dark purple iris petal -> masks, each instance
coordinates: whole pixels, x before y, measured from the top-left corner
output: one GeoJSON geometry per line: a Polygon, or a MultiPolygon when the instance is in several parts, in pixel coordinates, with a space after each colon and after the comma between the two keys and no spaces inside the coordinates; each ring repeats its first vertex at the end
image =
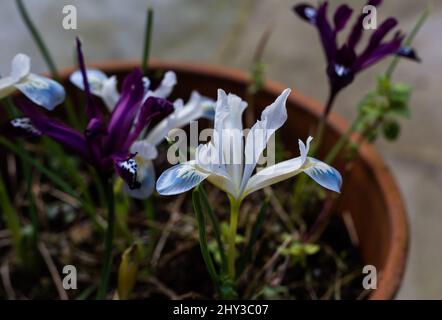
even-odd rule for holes
{"type": "Polygon", "coordinates": [[[348,6],[344,4],[339,7],[336,11],[334,17],[335,31],[338,32],[344,29],[352,15],[353,10],[348,6]]]}
{"type": "Polygon", "coordinates": [[[400,48],[399,49],[396,54],[401,57],[404,57],[414,61],[421,62],[421,60],[414,49],[408,46],[404,46],[400,48]]]}
{"type": "Polygon", "coordinates": [[[83,53],[81,47],[81,42],[78,37],[76,40],[77,46],[77,51],[79,67],[83,78],[83,84],[86,95],[87,100],[86,105],[86,112],[90,120],[87,127],[85,131],[85,136],[86,142],[92,163],[93,165],[97,165],[100,161],[101,155],[100,150],[102,142],[103,136],[106,132],[106,126],[104,122],[103,115],[100,109],[96,104],[93,96],[90,90],[90,85],[87,77],[86,66],[83,53]]]}
{"type": "Polygon", "coordinates": [[[301,4],[293,7],[293,11],[297,14],[303,19],[312,24],[316,24],[317,10],[313,6],[306,4],[301,4]]]}
{"type": "Polygon", "coordinates": [[[107,135],[108,133],[105,127],[103,127],[103,121],[100,119],[96,118],[92,118],[89,122],[87,126],[85,131],[85,135],[89,140],[95,138],[98,134],[99,136],[103,135],[107,135]]]}
{"type": "Polygon", "coordinates": [[[373,50],[368,54],[361,56],[355,64],[353,68],[356,72],[358,72],[369,67],[377,62],[390,55],[396,54],[400,48],[401,44],[403,40],[403,36],[399,33],[397,33],[393,40],[389,42],[383,43],[379,45],[373,50]]]}
{"type": "Polygon", "coordinates": [[[135,118],[140,108],[143,97],[144,90],[142,78],[142,74],[140,69],[135,69],[132,73],[127,76],[124,81],[121,96],[116,106],[111,115],[108,127],[108,135],[106,139],[105,148],[108,150],[118,150],[125,145],[132,127],[133,127],[135,118]]]}
{"type": "Polygon", "coordinates": [[[319,31],[320,36],[323,47],[328,61],[330,62],[334,60],[336,49],[336,35],[329,22],[327,18],[327,11],[328,3],[324,2],[319,8],[317,14],[316,25],[319,31]]]}
{"type": "Polygon", "coordinates": [[[18,103],[18,105],[25,115],[30,118],[35,128],[45,135],[57,141],[81,156],[86,159],[90,160],[87,144],[83,135],[77,131],[55,120],[49,118],[42,114],[37,106],[28,100],[23,100],[18,103]]]}
{"type": "Polygon", "coordinates": [[[5,124],[0,127],[0,133],[13,138],[25,138],[40,137],[43,133],[35,127],[32,123],[30,118],[26,117],[20,117],[9,121],[5,124]]]}
{"type": "Polygon", "coordinates": [[[141,183],[137,180],[138,166],[134,158],[134,154],[124,158],[119,157],[115,157],[114,160],[115,169],[117,173],[127,184],[131,190],[141,188],[141,183]]]}
{"type": "Polygon", "coordinates": [[[380,45],[382,41],[385,37],[397,24],[397,20],[394,18],[389,18],[383,22],[372,35],[367,46],[367,47],[362,54],[363,55],[364,55],[375,49],[376,47],[380,45]]]}
{"type": "Polygon", "coordinates": [[[371,5],[376,7],[382,4],[382,0],[369,0],[367,3],[367,5],[371,5]]]}
{"type": "Polygon", "coordinates": [[[95,118],[102,119],[103,117],[102,113],[98,106],[97,106],[91,93],[90,88],[89,82],[87,78],[86,66],[84,60],[84,58],[81,47],[81,42],[78,37],[76,40],[77,46],[77,51],[79,66],[83,79],[83,83],[84,89],[86,93],[87,101],[86,111],[89,118],[95,118]]]}
{"type": "Polygon", "coordinates": [[[351,68],[357,59],[357,54],[346,45],[343,45],[338,51],[336,55],[335,63],[342,65],[348,68],[351,68]]]}
{"type": "Polygon", "coordinates": [[[379,28],[373,33],[367,46],[365,50],[359,56],[356,63],[353,67],[356,72],[362,70],[385,57],[385,56],[393,54],[398,50],[403,39],[403,36],[396,32],[394,39],[389,42],[383,43],[382,42],[385,37],[397,24],[397,20],[393,18],[389,18],[383,22],[379,28]]]}
{"type": "Polygon", "coordinates": [[[130,147],[138,138],[144,129],[148,127],[150,123],[153,119],[166,116],[173,111],[173,104],[167,100],[162,98],[153,97],[149,97],[145,102],[142,107],[138,116],[136,124],[134,129],[127,140],[128,147],[130,147]]]}

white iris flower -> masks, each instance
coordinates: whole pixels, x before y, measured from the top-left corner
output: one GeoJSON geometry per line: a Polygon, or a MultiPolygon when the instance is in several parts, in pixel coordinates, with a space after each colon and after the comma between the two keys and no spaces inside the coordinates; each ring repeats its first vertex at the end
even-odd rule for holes
{"type": "Polygon", "coordinates": [[[212,141],[197,148],[195,160],[188,161],[174,166],[165,171],[159,178],[157,182],[157,191],[163,195],[172,195],[185,192],[193,188],[206,179],[224,191],[238,204],[248,195],[263,188],[287,179],[303,172],[308,175],[320,185],[335,192],[339,192],[342,182],[340,173],[330,166],[316,159],[307,156],[312,138],[308,138],[306,144],[299,140],[300,156],[265,168],[253,174],[258,162],[271,137],[287,120],[286,102],[291,90],[286,89],[275,101],[262,112],[261,119],[256,122],[243,140],[242,113],[248,105],[237,96],[232,94],[227,95],[223,90],[218,90],[218,99],[216,104],[215,115],[214,132],[212,141]]]}

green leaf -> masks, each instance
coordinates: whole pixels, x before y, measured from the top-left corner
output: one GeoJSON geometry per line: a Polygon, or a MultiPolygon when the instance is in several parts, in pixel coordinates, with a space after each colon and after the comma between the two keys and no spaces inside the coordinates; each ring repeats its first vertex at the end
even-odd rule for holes
{"type": "Polygon", "coordinates": [[[304,246],[304,250],[307,255],[313,255],[319,252],[320,248],[320,246],[316,244],[305,244],[304,246]]]}
{"type": "Polygon", "coordinates": [[[393,120],[389,120],[383,123],[383,131],[384,135],[387,140],[394,141],[399,137],[400,131],[400,126],[398,122],[393,120]]]}
{"type": "Polygon", "coordinates": [[[363,115],[366,120],[375,119],[381,116],[388,107],[389,103],[388,99],[384,96],[379,94],[376,92],[371,92],[366,95],[364,99],[360,102],[359,107],[359,112],[363,115]]]}
{"type": "Polygon", "coordinates": [[[129,299],[130,295],[134,288],[136,283],[139,267],[142,258],[141,247],[140,243],[135,243],[123,252],[121,259],[121,262],[119,266],[118,273],[118,295],[120,300],[125,300],[129,299]]]}
{"type": "Polygon", "coordinates": [[[409,85],[401,83],[395,83],[392,88],[389,97],[389,109],[392,114],[403,117],[409,118],[411,114],[410,112],[409,103],[411,96],[412,89],[409,85]]]}
{"type": "Polygon", "coordinates": [[[257,299],[262,297],[263,299],[270,300],[275,300],[283,299],[288,296],[289,296],[289,290],[287,287],[283,286],[273,286],[267,285],[262,288],[262,290],[252,299],[257,299]]]}
{"type": "Polygon", "coordinates": [[[202,201],[200,193],[200,190],[197,186],[192,193],[192,200],[198,226],[200,247],[205,264],[209,274],[216,288],[217,292],[219,292],[219,287],[218,276],[209,251],[206,230],[206,226],[205,217],[202,208],[202,201]]]}
{"type": "Polygon", "coordinates": [[[390,79],[387,77],[382,76],[378,78],[377,89],[377,93],[381,95],[385,95],[390,91],[391,85],[390,79]]]}
{"type": "Polygon", "coordinates": [[[227,268],[227,260],[224,247],[222,240],[222,233],[220,223],[217,216],[216,216],[208,198],[207,194],[202,184],[199,185],[200,194],[202,202],[202,207],[208,216],[212,224],[213,229],[217,245],[218,245],[218,251],[220,259],[218,262],[221,262],[222,269],[223,273],[227,268]]]}

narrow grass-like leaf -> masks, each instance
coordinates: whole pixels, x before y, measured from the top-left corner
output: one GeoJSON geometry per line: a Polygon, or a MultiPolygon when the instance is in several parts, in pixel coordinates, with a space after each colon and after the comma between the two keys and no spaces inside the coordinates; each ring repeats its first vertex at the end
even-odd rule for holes
{"type": "Polygon", "coordinates": [[[221,258],[222,264],[222,270],[223,272],[227,271],[227,260],[225,251],[221,237],[221,233],[222,234],[219,221],[215,214],[211,205],[208,199],[207,194],[201,183],[200,187],[200,193],[204,208],[208,209],[207,210],[207,214],[209,217],[213,226],[215,237],[219,250],[221,258]]]}
{"type": "Polygon", "coordinates": [[[199,234],[199,238],[200,246],[203,258],[210,276],[216,288],[217,292],[219,292],[218,285],[218,276],[216,271],[211,257],[209,251],[207,243],[206,231],[204,214],[201,207],[201,199],[199,187],[194,189],[192,196],[193,205],[195,212],[197,220],[199,234]]]}
{"type": "Polygon", "coordinates": [[[257,241],[263,225],[265,214],[267,210],[269,204],[269,200],[265,199],[261,206],[251,233],[250,239],[245,250],[245,252],[240,259],[238,263],[239,277],[243,273],[247,265],[250,261],[253,253],[253,248],[257,241]]]}

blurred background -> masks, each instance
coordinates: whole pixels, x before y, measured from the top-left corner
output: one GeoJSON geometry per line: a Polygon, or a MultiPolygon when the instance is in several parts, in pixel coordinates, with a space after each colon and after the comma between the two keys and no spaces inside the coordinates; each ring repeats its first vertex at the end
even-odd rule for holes
{"type": "MultiPolygon", "coordinates": [[[[154,33],[152,55],[157,58],[222,65],[247,70],[259,38],[268,26],[273,25],[274,31],[264,55],[264,61],[268,64],[267,77],[324,102],[327,92],[324,57],[315,28],[302,21],[292,13],[291,8],[297,0],[158,0],[151,2],[155,10],[154,33]]],[[[395,74],[395,79],[409,83],[414,87],[412,102],[412,119],[403,122],[401,138],[395,144],[379,141],[378,147],[397,179],[407,204],[411,233],[411,243],[408,266],[398,299],[442,299],[442,255],[438,247],[442,240],[442,128],[442,45],[440,34],[442,27],[442,1],[433,1],[433,12],[414,43],[424,62],[420,65],[406,61],[401,62],[395,74]]],[[[43,35],[59,68],[73,66],[74,37],[79,34],[83,41],[86,58],[89,63],[115,59],[141,59],[145,16],[148,0],[94,0],[26,0],[25,4],[43,35]],[[69,4],[77,6],[78,29],[66,31],[62,27],[62,8],[69,4]]],[[[0,13],[0,75],[9,72],[11,58],[19,51],[32,56],[33,72],[45,72],[47,69],[17,12],[14,1],[2,1],[0,13]]],[[[335,110],[348,120],[353,119],[356,113],[356,105],[365,94],[374,87],[377,74],[384,72],[389,61],[377,65],[359,76],[350,89],[345,90],[338,98],[335,110]]],[[[399,18],[401,30],[408,32],[428,2],[411,0],[388,0],[378,10],[378,24],[388,15],[399,18]]],[[[366,1],[352,0],[350,5],[359,12],[366,1]]],[[[332,9],[344,1],[330,1],[332,9]]]]}

